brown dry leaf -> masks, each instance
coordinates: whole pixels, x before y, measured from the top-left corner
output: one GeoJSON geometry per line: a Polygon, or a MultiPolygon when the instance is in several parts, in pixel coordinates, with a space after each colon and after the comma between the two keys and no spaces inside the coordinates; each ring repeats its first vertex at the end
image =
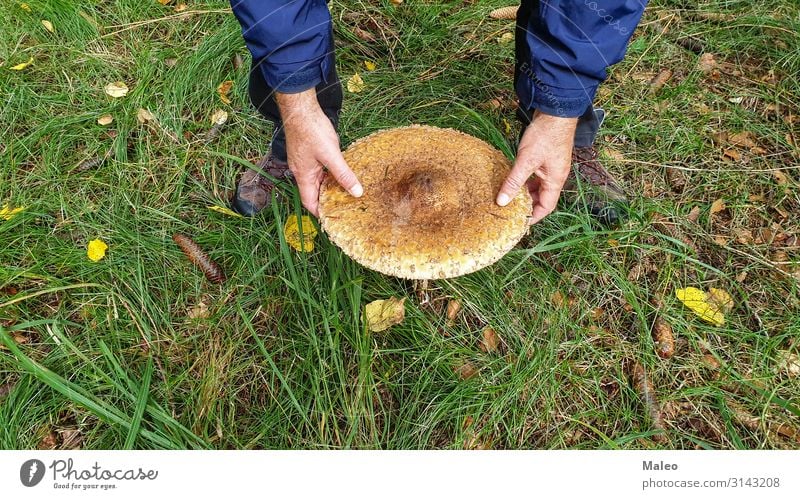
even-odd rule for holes
{"type": "Polygon", "coordinates": [[[447,320],[447,324],[451,326],[454,325],[456,318],[458,314],[461,309],[461,302],[455,299],[452,299],[448,301],[446,313],[447,320]]]}
{"type": "Polygon", "coordinates": [[[366,305],[365,310],[365,315],[367,324],[370,331],[375,332],[383,331],[394,325],[401,323],[404,319],[405,315],[404,303],[406,298],[399,299],[391,296],[388,300],[376,300],[366,305]]]}
{"type": "Polygon", "coordinates": [[[709,288],[707,295],[709,303],[713,304],[718,310],[724,314],[728,314],[733,309],[734,301],[731,295],[725,290],[717,288],[709,288]]]}
{"type": "Polygon", "coordinates": [[[455,372],[459,377],[460,379],[465,380],[469,379],[473,377],[477,374],[478,370],[473,364],[467,361],[463,364],[455,368],[455,372]]]}
{"type": "Polygon", "coordinates": [[[179,3],[181,4],[176,5],[174,10],[176,11],[174,12],[182,12],[186,10],[187,10],[188,6],[184,3],[179,3]]]}
{"type": "Polygon", "coordinates": [[[58,449],[65,450],[77,450],[81,448],[83,437],[79,429],[73,428],[71,429],[67,429],[57,430],[61,438],[61,444],[58,449]]]}
{"type": "Polygon", "coordinates": [[[210,314],[207,303],[203,300],[200,300],[199,302],[188,310],[187,315],[190,319],[204,319],[209,318],[210,314]]]}
{"type": "Polygon", "coordinates": [[[358,38],[368,43],[372,43],[376,41],[376,37],[371,33],[359,27],[353,27],[353,34],[358,38]]]}
{"type": "Polygon", "coordinates": [[[724,199],[720,198],[713,202],[710,208],[710,214],[713,215],[722,211],[726,209],[726,205],[724,199]]]}
{"type": "Polygon", "coordinates": [[[396,6],[403,4],[403,0],[391,0],[391,3],[396,6]]]}
{"type": "Polygon", "coordinates": [[[120,98],[126,96],[129,91],[129,89],[125,83],[126,82],[119,81],[115,82],[109,83],[104,86],[104,92],[108,95],[113,98],[120,98]]]}
{"type": "Polygon", "coordinates": [[[792,377],[797,377],[800,373],[800,357],[795,353],[784,350],[778,352],[776,366],[778,371],[782,372],[792,377]]]}
{"type": "Polygon", "coordinates": [[[49,431],[40,441],[37,445],[37,449],[42,450],[53,450],[57,448],[58,444],[58,437],[54,431],[49,431]]]}
{"type": "Polygon", "coordinates": [[[231,80],[227,80],[219,84],[217,88],[217,92],[221,101],[225,104],[230,105],[232,101],[230,100],[229,96],[228,96],[233,87],[234,82],[231,80]]]}
{"type": "Polygon", "coordinates": [[[698,221],[701,211],[700,206],[696,206],[692,208],[687,216],[687,220],[694,223],[698,221]]]}
{"type": "Polygon", "coordinates": [[[605,310],[601,307],[597,307],[592,310],[591,315],[591,316],[594,321],[598,321],[605,314],[605,310]]]}
{"type": "Polygon", "coordinates": [[[728,138],[729,143],[733,145],[748,148],[754,148],[758,146],[753,133],[748,131],[745,131],[730,135],[728,138]]]}
{"type": "Polygon", "coordinates": [[[719,66],[713,54],[709,53],[703,53],[698,60],[697,66],[700,71],[704,73],[709,73],[719,66]]]}
{"type": "Polygon", "coordinates": [[[681,194],[685,188],[687,182],[686,178],[684,174],[680,169],[667,167],[665,170],[666,177],[669,185],[673,192],[681,194]]]}
{"type": "Polygon", "coordinates": [[[652,332],[653,339],[656,347],[656,354],[663,359],[669,359],[675,354],[675,341],[671,325],[661,318],[656,316],[652,332]]]}
{"type": "Polygon", "coordinates": [[[625,161],[625,156],[618,150],[610,147],[606,147],[602,149],[601,154],[606,158],[614,161],[621,162],[625,161]]]}
{"type": "Polygon", "coordinates": [[[732,232],[738,243],[745,245],[751,244],[755,241],[751,230],[744,228],[734,228],[732,232]]]}
{"type": "Polygon", "coordinates": [[[706,368],[710,370],[715,371],[719,369],[721,365],[719,361],[712,354],[708,353],[703,356],[703,364],[706,368]]]}
{"type": "Polygon", "coordinates": [[[155,117],[150,111],[146,109],[140,108],[137,113],[137,121],[141,124],[146,123],[155,119],[155,117]]]}
{"type": "Polygon", "coordinates": [[[483,328],[482,337],[482,341],[479,346],[482,351],[488,353],[493,353],[497,352],[500,344],[500,340],[497,334],[494,329],[490,327],[483,328]]]}
{"type": "Polygon", "coordinates": [[[742,153],[737,150],[728,148],[723,151],[723,159],[728,159],[739,162],[742,158],[742,153]]]}
{"type": "Polygon", "coordinates": [[[728,133],[723,131],[719,131],[721,132],[716,132],[711,134],[711,138],[714,143],[719,146],[723,146],[728,144],[729,139],[728,138],[728,133]]]}
{"type": "Polygon", "coordinates": [[[168,58],[164,60],[164,63],[167,67],[172,68],[176,66],[178,61],[178,59],[176,58],[168,58]]]}
{"type": "Polygon", "coordinates": [[[359,93],[363,91],[366,86],[362,78],[359,73],[356,73],[348,79],[347,84],[347,90],[352,93],[359,93]]]}
{"type": "Polygon", "coordinates": [[[106,126],[112,123],[114,120],[113,116],[109,114],[106,114],[101,116],[97,119],[97,123],[102,126],[106,126]]]}
{"type": "Polygon", "coordinates": [[[775,179],[777,184],[781,186],[784,186],[788,184],[789,180],[787,174],[785,173],[781,170],[772,170],[772,175],[775,179]]]}
{"type": "Polygon", "coordinates": [[[671,69],[665,68],[660,71],[650,82],[650,92],[654,93],[661,89],[672,77],[673,73],[671,69]]]}

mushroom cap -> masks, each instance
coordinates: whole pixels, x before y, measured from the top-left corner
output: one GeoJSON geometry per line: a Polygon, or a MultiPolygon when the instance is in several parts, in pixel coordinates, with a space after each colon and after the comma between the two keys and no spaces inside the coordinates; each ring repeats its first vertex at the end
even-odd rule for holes
{"type": "Polygon", "coordinates": [[[495,198],[512,164],[501,152],[479,139],[455,130],[418,125],[378,131],[353,143],[344,152],[345,159],[364,187],[364,195],[358,199],[349,195],[331,175],[327,175],[320,189],[319,215],[322,228],[333,242],[355,261],[378,272],[410,279],[441,279],[464,275],[494,263],[515,246],[527,231],[531,207],[531,197],[525,188],[505,207],[497,206],[495,198]]]}

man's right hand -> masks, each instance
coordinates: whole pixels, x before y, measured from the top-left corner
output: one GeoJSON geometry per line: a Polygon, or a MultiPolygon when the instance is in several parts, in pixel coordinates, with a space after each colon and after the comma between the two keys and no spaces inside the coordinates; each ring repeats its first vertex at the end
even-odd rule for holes
{"type": "Polygon", "coordinates": [[[319,190],[325,174],[323,166],[330,172],[342,187],[355,197],[360,197],[363,193],[363,187],[345,161],[340,149],[338,136],[330,121],[319,106],[315,89],[311,89],[295,94],[276,93],[276,99],[281,113],[286,139],[287,157],[288,165],[295,177],[299,190],[303,206],[315,216],[318,216],[319,190]]]}

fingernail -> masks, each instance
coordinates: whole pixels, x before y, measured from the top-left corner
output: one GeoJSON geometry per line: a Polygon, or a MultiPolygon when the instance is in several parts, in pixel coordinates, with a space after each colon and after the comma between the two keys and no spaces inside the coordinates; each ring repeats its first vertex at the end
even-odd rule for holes
{"type": "Polygon", "coordinates": [[[502,206],[506,206],[510,201],[511,199],[508,195],[504,193],[500,193],[497,198],[497,204],[502,207],[502,206]]]}
{"type": "Polygon", "coordinates": [[[354,197],[360,197],[362,196],[364,191],[362,186],[361,184],[357,184],[352,188],[351,193],[354,197]]]}

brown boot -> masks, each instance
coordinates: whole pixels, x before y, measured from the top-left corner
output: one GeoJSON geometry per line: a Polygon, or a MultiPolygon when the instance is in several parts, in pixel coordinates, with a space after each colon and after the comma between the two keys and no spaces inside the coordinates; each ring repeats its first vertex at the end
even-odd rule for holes
{"type": "Polygon", "coordinates": [[[601,165],[596,148],[592,147],[574,147],[572,158],[572,168],[563,190],[564,198],[568,204],[572,205],[576,204],[585,205],[589,212],[603,223],[610,225],[615,224],[626,218],[629,205],[626,195],[616,181],[605,168],[601,165]]]}
{"type": "MultiPolygon", "coordinates": [[[[254,216],[267,206],[271,200],[271,193],[275,186],[272,180],[253,169],[247,168],[243,172],[239,180],[232,202],[232,209],[241,215],[249,217],[254,216]]],[[[288,180],[293,181],[293,177],[287,163],[276,159],[270,153],[256,165],[258,169],[278,180],[288,180]]]]}

